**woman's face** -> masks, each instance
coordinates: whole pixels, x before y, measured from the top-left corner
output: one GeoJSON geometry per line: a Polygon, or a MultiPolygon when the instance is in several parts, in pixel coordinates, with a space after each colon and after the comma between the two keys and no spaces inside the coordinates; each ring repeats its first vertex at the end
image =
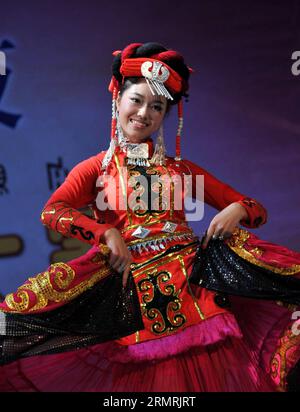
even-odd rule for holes
{"type": "Polygon", "coordinates": [[[121,127],[125,137],[132,143],[139,143],[145,140],[158,130],[164,118],[167,106],[166,97],[153,95],[152,94],[145,80],[141,79],[137,84],[131,84],[117,100],[117,109],[119,112],[119,119],[121,127]]]}

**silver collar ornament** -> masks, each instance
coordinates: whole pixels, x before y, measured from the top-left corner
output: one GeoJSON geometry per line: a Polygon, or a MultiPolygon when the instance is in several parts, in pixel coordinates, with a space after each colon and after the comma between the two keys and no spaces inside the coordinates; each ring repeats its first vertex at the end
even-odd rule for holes
{"type": "Polygon", "coordinates": [[[144,166],[149,167],[150,165],[149,160],[148,162],[149,154],[149,148],[147,143],[140,143],[136,144],[132,143],[127,143],[126,146],[127,152],[126,150],[127,156],[127,164],[129,165],[133,165],[144,166]]]}

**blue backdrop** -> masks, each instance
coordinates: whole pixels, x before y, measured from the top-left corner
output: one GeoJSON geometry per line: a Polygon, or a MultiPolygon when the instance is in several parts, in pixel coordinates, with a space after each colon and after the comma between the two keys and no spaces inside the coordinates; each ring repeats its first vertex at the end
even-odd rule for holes
{"type": "MultiPolygon", "coordinates": [[[[269,222],[255,233],[260,237],[300,251],[299,207],[300,203],[299,172],[300,150],[300,77],[291,73],[293,51],[300,50],[300,32],[299,2],[288,0],[283,2],[265,1],[179,1],[154,3],[137,1],[71,1],[45,0],[41,2],[12,0],[1,6],[0,29],[0,50],[5,53],[7,66],[6,75],[0,77],[0,292],[5,293],[12,291],[28,277],[44,270],[54,260],[68,259],[83,253],[87,246],[71,239],[67,240],[48,232],[39,221],[41,211],[49,196],[78,162],[108,147],[110,132],[111,96],[107,89],[113,50],[120,49],[130,42],[157,41],[182,52],[187,62],[195,71],[191,79],[190,100],[184,107],[185,121],[183,137],[183,156],[189,158],[238,190],[261,201],[269,212],[269,222]]],[[[176,112],[167,119],[166,134],[168,154],[175,154],[176,112]]],[[[197,232],[203,232],[216,211],[206,206],[204,220],[191,224],[197,232]]]]}

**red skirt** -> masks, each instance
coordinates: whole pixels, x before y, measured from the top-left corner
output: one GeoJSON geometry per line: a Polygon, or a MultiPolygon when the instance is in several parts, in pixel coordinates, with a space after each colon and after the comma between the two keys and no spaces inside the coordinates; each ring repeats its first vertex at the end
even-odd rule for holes
{"type": "MultiPolygon", "coordinates": [[[[239,315],[210,325],[214,328],[213,334],[216,338],[216,330],[221,327],[217,342],[205,345],[197,345],[197,331],[195,327],[191,334],[187,333],[189,328],[185,331],[169,337],[148,341],[138,345],[130,345],[137,347],[143,345],[143,350],[132,353],[131,348],[119,345],[115,341],[98,344],[85,348],[57,354],[35,356],[18,360],[0,368],[0,391],[30,391],[53,392],[67,391],[84,392],[224,392],[265,392],[281,390],[275,379],[283,366],[274,357],[282,330],[287,321],[287,311],[271,302],[258,301],[250,299],[234,298],[234,306],[239,315]],[[240,327],[241,336],[234,332],[240,327]]],[[[202,341],[201,330],[198,335],[198,342],[202,341]]]]}
{"type": "MultiPolygon", "coordinates": [[[[255,392],[286,391],[286,376],[300,359],[300,329],[293,316],[298,308],[285,307],[276,302],[229,296],[232,306],[230,312],[213,316],[172,335],[127,346],[121,344],[117,341],[106,342],[79,349],[57,354],[47,354],[23,358],[0,367],[0,391],[30,391],[53,392],[65,391],[92,392],[255,392]]],[[[257,240],[257,245],[272,254],[272,260],[280,263],[280,259],[288,266],[300,264],[300,254],[275,245],[257,240]]],[[[251,236],[251,249],[255,244],[255,237],[251,236]]],[[[88,256],[93,255],[94,251],[89,251],[88,256]]],[[[87,258],[83,256],[82,261],[87,258]]],[[[271,259],[265,261],[270,263],[271,259]]]]}

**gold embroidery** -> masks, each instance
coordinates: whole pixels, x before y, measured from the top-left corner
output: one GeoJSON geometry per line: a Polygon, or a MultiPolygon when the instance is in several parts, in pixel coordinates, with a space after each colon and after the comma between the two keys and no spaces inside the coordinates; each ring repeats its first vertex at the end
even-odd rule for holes
{"type": "Polygon", "coordinates": [[[271,359],[271,374],[274,379],[279,374],[280,381],[278,386],[278,390],[285,391],[286,387],[286,378],[288,371],[286,370],[287,358],[287,351],[294,347],[299,346],[300,342],[300,335],[295,335],[292,331],[290,327],[288,327],[281,337],[280,341],[280,345],[278,349],[274,353],[271,359]]]}
{"type": "MultiPolygon", "coordinates": [[[[16,301],[13,294],[8,294],[5,299],[5,302],[9,308],[14,310],[15,311],[20,312],[24,311],[28,308],[29,304],[29,297],[27,292],[21,290],[16,292],[16,301]],[[17,300],[21,299],[20,300],[20,301],[17,300]]],[[[0,311],[4,311],[1,308],[0,311]]]]}
{"type": "Polygon", "coordinates": [[[259,257],[260,256],[262,256],[263,252],[263,250],[259,249],[261,248],[256,247],[252,249],[251,250],[250,252],[255,255],[259,257]]]}
{"type": "Polygon", "coordinates": [[[53,208],[47,211],[44,209],[41,214],[41,219],[43,223],[45,219],[45,215],[53,215],[57,212],[56,211],[54,207],[51,207],[53,208]]]}
{"type": "MultiPolygon", "coordinates": [[[[62,218],[66,213],[70,212],[71,217],[72,215],[72,210],[71,208],[66,210],[65,208],[61,209],[58,211],[63,210],[63,212],[56,218],[55,227],[55,231],[56,231],[60,233],[61,233],[61,229],[58,229],[57,227],[60,222],[63,229],[67,229],[68,230],[63,224],[64,223],[61,223],[62,218]]],[[[72,219],[73,221],[73,216],[72,219]]]]}
{"type": "Polygon", "coordinates": [[[155,270],[146,272],[146,277],[137,283],[137,286],[142,294],[142,314],[148,319],[154,321],[151,326],[151,331],[155,334],[159,335],[172,332],[182,326],[186,323],[186,318],[182,313],[178,312],[181,308],[181,300],[179,296],[181,290],[176,291],[175,285],[168,283],[172,278],[172,274],[166,270],[161,271],[155,270]]]}
{"type": "Polygon", "coordinates": [[[150,175],[155,175],[159,174],[159,173],[155,166],[151,166],[146,169],[146,173],[150,175]]]}
{"type": "Polygon", "coordinates": [[[129,206],[130,208],[137,217],[142,217],[148,214],[148,208],[146,203],[140,198],[144,195],[145,191],[145,187],[141,185],[142,184],[138,181],[137,181],[136,177],[140,176],[142,174],[139,172],[134,170],[130,170],[129,172],[128,185],[129,187],[133,188],[133,192],[131,196],[129,196],[128,201],[129,206]]]}
{"type": "Polygon", "coordinates": [[[21,299],[21,302],[15,299],[15,294],[8,294],[5,299],[5,301],[10,310],[16,312],[22,312],[26,311],[31,312],[41,309],[47,306],[49,301],[57,302],[67,302],[75,298],[98,282],[101,279],[107,276],[112,272],[108,265],[105,265],[88,279],[68,290],[64,290],[68,288],[75,277],[75,271],[68,265],[60,262],[51,265],[48,271],[40,273],[35,278],[29,278],[28,282],[19,287],[16,293],[17,298],[21,299]],[[35,303],[33,307],[29,309],[30,301],[30,292],[34,294],[35,299],[35,303]],[[62,291],[55,290],[55,286],[62,290],[62,291]],[[50,278],[52,274],[54,276],[50,278]]]}
{"type": "Polygon", "coordinates": [[[129,214],[127,199],[127,192],[123,174],[121,173],[119,160],[117,155],[115,153],[114,156],[120,179],[120,181],[122,192],[123,197],[124,205],[126,205],[126,212],[129,223],[130,224],[132,224],[132,218],[130,212],[129,214]]]}
{"type": "MultiPolygon", "coordinates": [[[[159,223],[165,223],[170,221],[171,220],[163,219],[154,219],[153,216],[150,215],[148,219],[144,222],[142,224],[144,226],[150,226],[155,225],[159,223]]],[[[137,223],[139,224],[129,225],[126,228],[122,229],[121,233],[124,233],[131,230],[135,229],[141,225],[141,224],[142,223],[137,223]]],[[[172,219],[172,223],[176,223],[187,227],[188,229],[188,224],[184,221],[177,219],[172,219]]]]}
{"type": "Polygon", "coordinates": [[[181,256],[178,256],[179,261],[181,266],[182,271],[184,274],[186,278],[187,283],[190,295],[191,295],[194,303],[194,305],[199,315],[201,320],[204,320],[205,318],[205,317],[200,308],[194,295],[190,286],[190,285],[187,273],[185,266],[184,261],[181,256]]]}
{"type": "MultiPolygon", "coordinates": [[[[60,289],[64,289],[68,288],[68,287],[74,279],[75,275],[75,271],[70,267],[66,264],[62,263],[57,267],[60,269],[60,268],[64,270],[64,272],[59,270],[54,273],[54,282],[59,288],[60,289]]],[[[30,281],[34,281],[34,278],[30,278],[30,281]]],[[[50,272],[51,274],[51,269],[50,272]]]]}
{"type": "MultiPolygon", "coordinates": [[[[159,195],[154,200],[151,195],[151,207],[148,206],[140,200],[138,207],[134,210],[134,214],[138,217],[143,217],[147,216],[147,221],[153,216],[159,216],[169,212],[169,208],[167,203],[163,203],[163,194],[166,190],[166,186],[161,178],[161,173],[153,167],[150,167],[150,171],[147,169],[145,170],[146,174],[154,175],[158,176],[159,180],[154,182],[151,181],[151,186],[149,186],[149,182],[147,179],[148,188],[147,192],[150,191],[153,193],[157,193],[159,195]]],[[[138,195],[141,196],[145,193],[145,188],[141,185],[135,190],[138,190],[138,195]]],[[[131,185],[134,186],[138,182],[133,178],[131,185]]],[[[148,203],[150,199],[148,195],[148,203]]],[[[132,176],[129,178],[132,179],[132,176]]]]}
{"type": "MultiPolygon", "coordinates": [[[[156,175],[163,179],[160,181],[154,183],[154,187],[150,187],[150,191],[158,193],[158,198],[155,198],[154,201],[153,210],[150,211],[148,207],[140,201],[136,207],[131,207],[135,216],[139,218],[145,218],[143,224],[147,223],[151,221],[151,225],[152,224],[160,222],[160,220],[153,220],[154,217],[158,217],[167,213],[168,213],[172,219],[174,207],[174,183],[168,168],[164,167],[165,173],[157,167],[151,166],[145,169],[145,173],[149,175],[156,175]],[[170,195],[166,197],[163,196],[165,192],[169,192],[169,186],[170,188],[170,195]],[[171,195],[171,203],[169,206],[169,198],[171,195]],[[165,183],[166,178],[170,183],[168,184],[165,183]]],[[[133,169],[137,166],[130,165],[132,166],[128,166],[130,186],[135,187],[135,182],[134,178],[142,174],[138,171],[133,169]]],[[[124,231],[132,229],[138,225],[133,226],[131,221],[129,227],[122,231],[124,234],[124,231]]],[[[144,192],[143,188],[139,186],[138,189],[140,192],[139,196],[143,194],[144,192]]],[[[116,165],[119,167],[119,164],[116,165]]]]}
{"type": "MultiPolygon", "coordinates": [[[[55,206],[53,204],[46,206],[43,210],[41,214],[42,223],[47,226],[50,227],[57,213],[65,209],[65,206],[63,202],[57,202],[56,201],[55,206]],[[50,215],[50,219],[48,223],[45,223],[45,221],[46,215],[50,215]],[[49,209],[50,207],[50,211],[49,209]]],[[[63,214],[64,213],[60,214],[63,215],[63,214]]]]}
{"type": "Polygon", "coordinates": [[[167,175],[168,175],[170,183],[170,192],[171,190],[170,197],[171,201],[170,210],[170,218],[174,217],[173,216],[174,208],[174,183],[168,167],[164,166],[163,167],[165,170],[167,175]]]}
{"type": "MultiPolygon", "coordinates": [[[[61,225],[62,228],[66,230],[69,230],[70,225],[73,224],[74,219],[73,216],[69,217],[63,217],[63,216],[59,218],[58,221],[61,225]],[[66,222],[68,226],[66,228],[65,223],[66,222]]],[[[71,211],[70,209],[70,214],[72,215],[71,211]]]]}
{"type": "Polygon", "coordinates": [[[153,210],[152,212],[153,216],[158,216],[167,212],[171,213],[170,214],[170,219],[172,216],[172,204],[173,206],[172,198],[170,199],[172,195],[172,181],[170,184],[170,177],[166,174],[161,174],[160,172],[156,172],[159,178],[157,181],[152,182],[151,189],[152,193],[156,193],[159,195],[154,200],[153,210]]]}
{"type": "Polygon", "coordinates": [[[103,264],[103,260],[108,258],[110,254],[111,250],[106,244],[99,243],[98,247],[100,251],[100,252],[95,254],[95,255],[91,260],[91,262],[98,264],[103,264]]]}
{"type": "MultiPolygon", "coordinates": [[[[137,278],[141,276],[147,276],[144,283],[142,278],[139,285],[145,293],[142,306],[153,300],[153,284],[149,280],[150,274],[155,273],[159,270],[160,267],[172,262],[180,257],[183,259],[183,257],[196,251],[198,243],[194,243],[187,245],[179,251],[170,253],[165,257],[157,259],[156,257],[145,263],[137,264],[132,264],[131,267],[133,271],[133,276],[138,284],[137,278]]],[[[186,317],[180,312],[177,317],[176,311],[180,309],[181,305],[180,300],[178,302],[175,296],[172,303],[170,301],[167,313],[167,320],[172,327],[166,328],[166,333],[171,333],[180,325],[186,323],[186,317]],[[175,316],[171,315],[175,312],[175,316]]],[[[148,316],[154,318],[150,320],[156,320],[156,326],[154,327],[153,333],[160,334],[162,329],[164,330],[166,323],[162,314],[156,307],[153,310],[149,309],[148,316]]],[[[174,291],[176,290],[167,287],[163,289],[160,287],[160,293],[163,291],[172,295],[180,294],[182,290],[174,291]]],[[[201,319],[205,318],[196,302],[195,306],[201,319]]],[[[182,271],[187,279],[187,274],[185,270],[182,271]]],[[[195,296],[192,293],[193,299],[195,303],[195,296]]],[[[183,263],[183,268],[185,269],[184,262],[183,263]]],[[[167,275],[163,275],[163,277],[167,275]]],[[[189,283],[188,285],[190,289],[189,283]]]]}
{"type": "Polygon", "coordinates": [[[145,262],[139,263],[132,263],[131,266],[132,271],[139,271],[138,274],[134,274],[133,277],[135,277],[139,276],[142,272],[140,274],[140,269],[145,270],[145,269],[149,270],[155,267],[168,263],[174,260],[179,253],[183,256],[184,256],[195,251],[199,243],[197,242],[193,242],[186,245],[179,251],[172,252],[167,254],[165,258],[161,256],[167,252],[163,252],[161,253],[156,255],[151,259],[145,262]],[[156,264],[155,263],[152,267],[151,265],[157,261],[161,262],[156,266],[156,264]]]}
{"type": "Polygon", "coordinates": [[[251,234],[247,231],[243,229],[239,228],[237,228],[233,233],[231,237],[227,240],[227,244],[232,248],[242,248],[247,240],[249,239],[250,235],[251,234]]]}
{"type": "Polygon", "coordinates": [[[229,247],[238,255],[244,259],[258,266],[271,271],[278,274],[285,275],[293,275],[300,272],[300,265],[293,265],[289,267],[280,268],[270,265],[259,260],[243,247],[245,243],[250,236],[250,233],[243,229],[238,228],[226,242],[229,247]]]}

